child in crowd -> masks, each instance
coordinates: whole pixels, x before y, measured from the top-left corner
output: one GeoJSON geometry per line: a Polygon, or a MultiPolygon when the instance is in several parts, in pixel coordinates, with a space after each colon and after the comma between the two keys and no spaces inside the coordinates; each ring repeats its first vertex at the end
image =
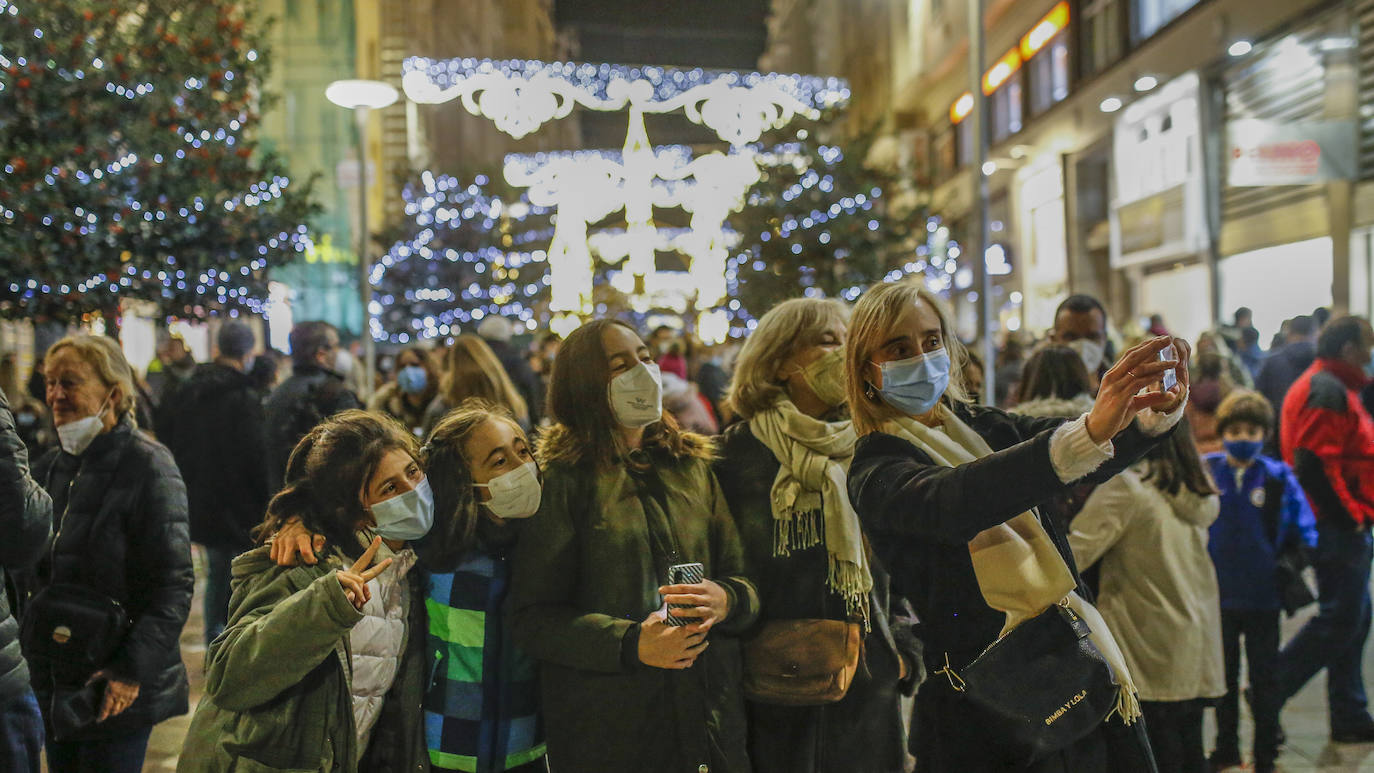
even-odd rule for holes
{"type": "Polygon", "coordinates": [[[380,771],[424,770],[426,759],[419,692],[424,666],[424,594],[409,574],[416,557],[407,543],[425,536],[433,523],[433,497],[419,461],[418,441],[391,419],[351,409],[321,423],[302,439],[289,457],[285,488],[273,499],[257,535],[264,542],[293,517],[311,534],[320,535],[320,560],[312,565],[277,566],[265,544],[236,558],[233,564],[229,625],[207,651],[206,695],[196,709],[178,765],[180,771],[279,770],[380,771]]]}
{"type": "Polygon", "coordinates": [[[1217,429],[1226,450],[1206,455],[1205,462],[1221,494],[1220,516],[1210,529],[1209,550],[1216,568],[1220,590],[1227,693],[1217,706],[1218,735],[1211,759],[1214,771],[1242,764],[1237,734],[1240,646],[1244,638],[1250,685],[1251,704],[1256,726],[1253,750],[1255,773],[1274,772],[1278,743],[1280,701],[1277,694],[1276,669],[1279,646],[1280,601],[1277,560],[1286,552],[1316,545],[1315,518],[1292,470],[1284,462],[1259,453],[1273,425],[1273,408],[1265,397],[1250,390],[1235,390],[1217,408],[1217,429]]]}
{"type": "Polygon", "coordinates": [[[478,399],[470,399],[438,421],[424,448],[427,472],[434,485],[436,524],[430,535],[416,546],[426,573],[428,624],[427,671],[431,676],[424,692],[425,732],[432,770],[523,773],[546,771],[535,662],[515,645],[510,628],[508,595],[511,579],[511,557],[516,545],[516,520],[531,518],[541,505],[542,487],[533,447],[514,417],[506,408],[478,399]]]}

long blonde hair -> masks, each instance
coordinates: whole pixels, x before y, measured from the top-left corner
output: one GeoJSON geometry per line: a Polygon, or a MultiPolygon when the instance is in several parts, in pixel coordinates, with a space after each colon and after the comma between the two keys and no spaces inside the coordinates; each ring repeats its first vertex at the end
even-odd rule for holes
{"type": "Polygon", "coordinates": [[[44,360],[49,363],[53,355],[64,348],[73,349],[81,358],[92,366],[98,378],[108,387],[117,389],[120,394],[118,404],[114,406],[116,417],[121,419],[127,416],[132,421],[136,421],[136,394],[133,371],[118,343],[112,338],[101,335],[79,335],[62,338],[47,350],[44,360]]]}
{"type": "Polygon", "coordinates": [[[741,418],[748,419],[773,407],[784,394],[784,389],[777,379],[777,370],[782,362],[799,350],[820,343],[824,334],[834,322],[848,323],[849,310],[842,301],[831,299],[796,298],[782,302],[764,314],[755,330],[745,342],[736,360],[728,398],[730,405],[741,418]]]}
{"type": "Polygon", "coordinates": [[[466,334],[457,337],[445,354],[443,373],[440,380],[440,393],[450,407],[458,407],[468,398],[477,397],[508,409],[521,424],[529,425],[529,412],[527,404],[514,385],[505,369],[488,344],[478,336],[466,334]]]}
{"type": "Polygon", "coordinates": [[[914,279],[897,282],[874,285],[860,298],[851,315],[846,350],[847,395],[855,428],[860,436],[879,431],[886,420],[899,416],[901,412],[887,404],[870,384],[864,373],[865,367],[885,342],[898,318],[905,309],[919,302],[929,305],[939,318],[942,343],[948,353],[951,363],[948,386],[940,401],[947,406],[969,402],[962,374],[968,359],[967,351],[954,333],[950,315],[942,300],[914,279]]]}

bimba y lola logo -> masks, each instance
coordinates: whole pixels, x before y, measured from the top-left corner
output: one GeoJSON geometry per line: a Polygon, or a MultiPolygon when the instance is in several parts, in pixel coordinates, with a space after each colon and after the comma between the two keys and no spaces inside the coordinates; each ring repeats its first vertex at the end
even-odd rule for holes
{"type": "Polygon", "coordinates": [[[1051,725],[1086,698],[1086,689],[1073,696],[1060,707],[1052,714],[1044,719],[1044,721],[1047,726],[1051,725]]]}

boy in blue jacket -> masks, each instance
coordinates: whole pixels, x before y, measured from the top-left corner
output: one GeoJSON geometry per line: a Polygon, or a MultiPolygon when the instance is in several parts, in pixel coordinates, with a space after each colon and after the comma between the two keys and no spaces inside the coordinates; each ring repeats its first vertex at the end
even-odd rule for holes
{"type": "Polygon", "coordinates": [[[1221,495],[1220,515],[1210,528],[1209,549],[1219,581],[1227,694],[1217,705],[1218,735],[1211,759],[1213,771],[1241,764],[1238,737],[1238,712],[1240,649],[1243,637],[1248,664],[1252,710],[1255,718],[1254,761],[1255,773],[1273,773],[1277,756],[1280,702],[1276,688],[1276,662],[1279,650],[1280,601],[1277,560],[1287,550],[1312,548],[1316,542],[1315,517],[1291,469],[1284,462],[1259,453],[1274,422],[1273,408],[1265,397],[1250,390],[1235,390],[1217,409],[1217,426],[1226,450],[1206,455],[1205,461],[1221,495]]]}

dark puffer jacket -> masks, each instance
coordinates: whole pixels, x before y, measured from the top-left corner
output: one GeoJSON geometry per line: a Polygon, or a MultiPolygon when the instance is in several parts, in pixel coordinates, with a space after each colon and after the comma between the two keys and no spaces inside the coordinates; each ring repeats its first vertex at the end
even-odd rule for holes
{"type": "MultiPolygon", "coordinates": [[[[832,705],[800,707],[769,705],[747,701],[750,755],[756,773],[891,773],[903,770],[908,750],[900,697],[911,694],[924,673],[920,645],[913,630],[915,616],[906,600],[890,594],[888,577],[874,557],[870,556],[874,587],[869,597],[871,631],[864,640],[861,665],[845,697],[832,705]],[[909,672],[906,681],[900,681],[899,657],[905,660],[909,672]]],[[[847,619],[845,600],[828,587],[829,556],[824,543],[777,557],[774,553],[775,522],[770,501],[771,488],[781,466],[771,451],[755,437],[746,421],[729,428],[722,436],[714,469],[743,542],[748,574],[758,587],[762,612],[753,632],[770,620],[807,619],[847,619]]]]}
{"type": "MultiPolygon", "coordinates": [[[[118,678],[139,683],[139,696],[126,711],[69,739],[74,741],[112,738],[188,711],[188,677],[180,655],[179,638],[190,609],[194,580],[189,541],[185,485],[169,451],[124,419],[112,430],[98,436],[79,458],[54,449],[35,465],[35,476],[53,496],[54,511],[59,513],[51,549],[39,563],[29,589],[34,592],[51,583],[76,583],[110,596],[124,607],[132,625],[107,667],[118,678]]],[[[44,707],[56,692],[80,688],[87,675],[59,673],[43,661],[31,661],[32,683],[44,707]]]]}
{"type": "Polygon", "coordinates": [[[207,546],[244,552],[254,547],[249,531],[261,522],[270,495],[263,408],[260,395],[246,374],[222,363],[202,364],[175,393],[165,397],[162,410],[167,417],[163,440],[173,453],[187,487],[190,511],[190,533],[193,541],[207,546]]]}
{"type": "MultiPolygon", "coordinates": [[[[16,430],[6,395],[0,390],[0,535],[0,569],[9,574],[28,568],[38,560],[51,534],[52,504],[49,496],[30,475],[26,449],[16,430]]],[[[10,609],[8,592],[0,594],[0,706],[6,705],[29,690],[29,672],[21,653],[18,638],[18,624],[10,609]]]]}

